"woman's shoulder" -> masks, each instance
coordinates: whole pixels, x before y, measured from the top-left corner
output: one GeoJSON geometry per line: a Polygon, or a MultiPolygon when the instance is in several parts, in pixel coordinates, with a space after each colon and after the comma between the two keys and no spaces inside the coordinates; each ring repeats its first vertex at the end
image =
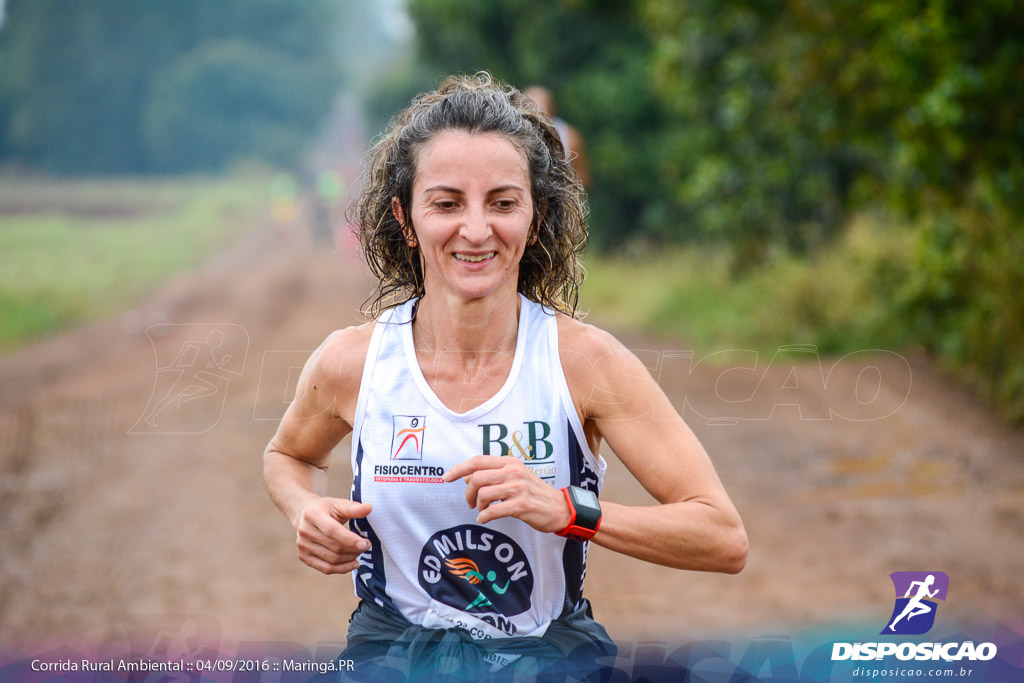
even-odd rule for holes
{"type": "Polygon", "coordinates": [[[364,354],[368,348],[376,322],[370,321],[365,323],[335,330],[330,333],[320,347],[331,352],[362,351],[364,354]]]}
{"type": "Polygon", "coordinates": [[[376,322],[370,322],[337,330],[330,333],[314,353],[309,364],[312,374],[330,386],[344,387],[359,384],[373,332],[376,322]]]}
{"type": "Polygon", "coordinates": [[[646,414],[652,406],[652,388],[657,386],[648,368],[637,355],[610,333],[598,327],[569,318],[559,322],[559,351],[561,364],[570,393],[582,419],[619,419],[646,414]]]}
{"type": "Polygon", "coordinates": [[[623,345],[609,332],[596,326],[571,317],[567,315],[559,313],[557,317],[558,334],[560,350],[568,350],[587,357],[598,357],[624,349],[623,345]]]}
{"type": "Polygon", "coordinates": [[[590,374],[608,369],[612,366],[619,367],[635,357],[614,335],[598,327],[563,314],[557,314],[559,356],[567,376],[574,376],[580,373],[590,374]]]}

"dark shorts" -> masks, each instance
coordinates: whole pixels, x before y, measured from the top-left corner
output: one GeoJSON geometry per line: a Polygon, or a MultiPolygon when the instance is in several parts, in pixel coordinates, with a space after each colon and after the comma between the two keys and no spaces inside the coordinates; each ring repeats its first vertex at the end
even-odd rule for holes
{"type": "Polygon", "coordinates": [[[465,629],[433,629],[415,625],[400,616],[363,601],[352,615],[347,646],[338,659],[354,661],[354,671],[339,674],[338,681],[380,681],[399,683],[418,681],[558,681],[603,681],[610,671],[617,649],[602,625],[594,620],[589,603],[585,601],[580,609],[551,623],[543,637],[517,637],[476,640],[465,629]]]}

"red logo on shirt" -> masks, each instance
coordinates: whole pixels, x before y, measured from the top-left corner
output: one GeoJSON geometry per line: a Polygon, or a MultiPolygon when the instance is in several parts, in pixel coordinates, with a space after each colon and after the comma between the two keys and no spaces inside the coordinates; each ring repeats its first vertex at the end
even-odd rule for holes
{"type": "Polygon", "coordinates": [[[393,435],[391,451],[391,460],[422,460],[422,451],[425,426],[425,416],[411,416],[395,415],[393,419],[393,435]]]}

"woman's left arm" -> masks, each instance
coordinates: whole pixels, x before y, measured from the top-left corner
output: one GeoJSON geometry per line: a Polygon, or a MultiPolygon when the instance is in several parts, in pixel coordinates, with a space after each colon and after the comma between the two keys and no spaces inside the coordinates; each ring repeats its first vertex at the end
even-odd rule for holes
{"type": "Polygon", "coordinates": [[[560,351],[570,391],[588,433],[596,430],[639,482],[660,504],[649,506],[630,506],[602,501],[602,523],[593,541],[603,547],[654,563],[684,569],[737,573],[746,565],[748,543],[743,524],[703,447],[640,360],[611,335],[594,327],[570,320],[560,320],[560,351]]]}

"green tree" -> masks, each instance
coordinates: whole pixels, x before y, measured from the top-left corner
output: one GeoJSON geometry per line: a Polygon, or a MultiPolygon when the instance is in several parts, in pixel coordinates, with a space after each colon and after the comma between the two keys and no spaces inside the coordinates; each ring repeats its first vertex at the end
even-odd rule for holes
{"type": "Polygon", "coordinates": [[[234,160],[255,156],[279,165],[290,165],[316,130],[319,119],[330,102],[331,91],[317,87],[330,80],[329,72],[320,78],[311,77],[309,64],[264,49],[250,42],[219,41],[186,53],[160,74],[150,89],[142,112],[143,130],[151,163],[162,170],[181,171],[196,169],[215,170],[234,160]]]}
{"type": "Polygon", "coordinates": [[[814,35],[806,31],[798,2],[784,6],[758,0],[739,0],[735,2],[647,0],[644,13],[654,39],[653,68],[657,91],[675,115],[665,137],[673,160],[674,197],[683,205],[694,228],[734,244],[741,267],[758,264],[772,245],[800,251],[828,240],[840,227],[852,177],[864,162],[833,129],[840,113],[824,82],[808,76],[806,66],[814,63],[814,35]]]}
{"type": "Polygon", "coordinates": [[[1024,311],[1019,293],[1024,287],[1024,125],[1024,91],[1019,87],[1024,63],[1024,5],[1008,0],[970,3],[948,0],[895,3],[854,0],[790,0],[783,4],[746,0],[733,2],[645,0],[645,13],[655,44],[658,91],[680,117],[675,127],[678,198],[692,210],[697,226],[728,236],[743,255],[779,243],[798,246],[810,234],[829,234],[849,211],[881,208],[916,227],[917,247],[891,295],[893,325],[910,329],[914,338],[960,369],[1017,419],[1024,419],[1024,311]]]}
{"type": "Polygon", "coordinates": [[[317,131],[313,123],[326,113],[339,81],[330,46],[331,27],[337,19],[335,7],[327,0],[294,3],[283,0],[225,0],[213,3],[196,0],[93,0],[88,3],[68,3],[57,0],[10,0],[0,38],[0,99],[12,104],[4,134],[6,158],[56,172],[101,173],[154,172],[219,167],[241,157],[255,156],[283,162],[282,147],[294,145],[293,158],[317,131]],[[199,150],[210,133],[197,126],[218,128],[228,139],[206,147],[206,153],[186,158],[183,150],[199,150]],[[172,103],[178,115],[198,118],[168,123],[152,111],[172,103]],[[196,83],[219,84],[207,108],[193,97],[204,88],[196,83]],[[179,93],[169,92],[169,81],[183,88],[179,93]],[[252,108],[239,98],[252,97],[252,108]],[[167,151],[176,146],[183,151],[172,154],[167,151]]]}

